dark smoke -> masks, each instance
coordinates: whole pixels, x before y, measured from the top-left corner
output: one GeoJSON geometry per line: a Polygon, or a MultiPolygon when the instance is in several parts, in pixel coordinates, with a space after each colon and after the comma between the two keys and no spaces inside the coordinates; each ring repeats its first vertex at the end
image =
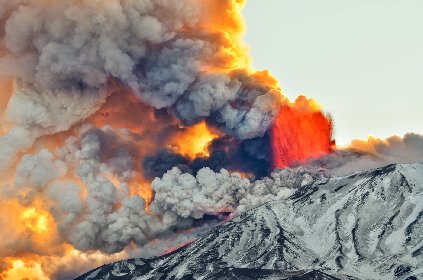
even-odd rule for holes
{"type": "Polygon", "coordinates": [[[188,168],[189,160],[188,158],[174,152],[168,149],[164,149],[160,151],[155,155],[151,155],[147,156],[142,160],[142,164],[143,172],[144,176],[149,179],[152,179],[156,177],[161,177],[169,170],[176,166],[181,170],[187,173],[191,173],[192,172],[190,168],[188,168]]]}
{"type": "Polygon", "coordinates": [[[258,179],[269,175],[271,171],[271,162],[269,162],[271,149],[270,148],[270,140],[268,134],[264,134],[266,136],[257,138],[241,141],[229,136],[223,136],[212,141],[208,147],[210,156],[206,157],[201,156],[191,159],[178,153],[168,149],[163,149],[155,154],[146,156],[142,161],[143,174],[149,179],[157,177],[162,177],[166,172],[176,166],[185,173],[196,174],[202,168],[207,167],[218,173],[223,168],[229,170],[242,172],[248,174],[250,179],[258,179]]]}

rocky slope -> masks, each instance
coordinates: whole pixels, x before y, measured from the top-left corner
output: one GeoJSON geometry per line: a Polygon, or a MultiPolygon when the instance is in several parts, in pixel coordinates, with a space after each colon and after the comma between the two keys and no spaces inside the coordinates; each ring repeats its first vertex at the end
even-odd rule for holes
{"type": "Polygon", "coordinates": [[[288,200],[268,203],[247,212],[229,222],[211,230],[208,235],[168,255],[151,259],[135,259],[107,265],[87,273],[76,279],[80,280],[97,279],[350,279],[423,279],[423,164],[392,165],[343,177],[324,178],[301,188],[288,200]]]}

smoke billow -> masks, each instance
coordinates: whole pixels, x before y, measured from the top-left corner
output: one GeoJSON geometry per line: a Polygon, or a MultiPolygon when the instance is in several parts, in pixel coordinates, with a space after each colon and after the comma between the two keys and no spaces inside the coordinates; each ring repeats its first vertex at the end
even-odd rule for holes
{"type": "MultiPolygon", "coordinates": [[[[92,108],[72,116],[76,120],[82,120],[95,111],[95,105],[91,102],[93,91],[98,92],[107,86],[108,80],[115,79],[130,87],[143,102],[157,108],[169,108],[185,124],[192,124],[206,118],[220,128],[231,134],[243,139],[263,136],[278,111],[277,104],[282,98],[276,87],[259,82],[257,75],[251,75],[245,70],[231,71],[233,67],[244,65],[232,65],[243,56],[242,47],[235,43],[239,35],[234,32],[242,29],[242,24],[238,23],[224,32],[218,30],[220,24],[225,24],[225,18],[217,20],[221,15],[202,16],[211,6],[222,5],[219,10],[237,12],[240,4],[234,1],[206,1],[199,3],[195,1],[116,1],[8,1],[3,9],[1,20],[4,24],[2,48],[7,52],[0,63],[0,73],[25,80],[22,91],[43,91],[40,97],[59,106],[64,104],[58,96],[55,100],[46,97],[47,94],[59,94],[92,108]]],[[[55,130],[67,130],[63,124],[44,133],[51,133],[55,130]]],[[[18,101],[38,104],[43,101],[23,100],[27,94],[18,101]]],[[[23,119],[15,112],[11,119],[18,122],[23,119]]],[[[26,121],[35,122],[30,116],[26,116],[26,121]]]]}
{"type": "Polygon", "coordinates": [[[266,71],[258,72],[251,69],[248,54],[242,40],[244,26],[241,14],[244,0],[76,0],[64,1],[36,0],[0,0],[0,176],[0,227],[7,230],[0,231],[0,279],[35,277],[42,279],[66,279],[104,262],[137,254],[150,255],[165,251],[169,247],[195,237],[227,218],[266,202],[289,198],[296,189],[328,176],[391,163],[423,160],[423,137],[412,133],[404,137],[353,143],[352,147],[315,159],[332,150],[332,121],[311,100],[301,96],[296,103],[289,102],[282,94],[277,81],[266,71]],[[275,157],[287,154],[281,167],[275,164],[275,157]],[[315,139],[316,131],[320,131],[317,145],[315,139]],[[287,166],[293,168],[272,169],[287,166]]]}
{"type": "MultiPolygon", "coordinates": [[[[123,144],[109,143],[115,139],[112,131],[106,132],[95,129],[90,129],[82,135],[80,142],[75,138],[68,139],[64,148],[58,151],[59,159],[54,162],[49,154],[36,156],[43,161],[43,174],[61,174],[56,171],[68,166],[73,166],[78,177],[86,187],[86,199],[81,198],[81,188],[76,184],[56,182],[47,187],[49,195],[53,200],[52,212],[63,235],[76,248],[83,251],[97,249],[110,253],[122,251],[131,241],[141,245],[174,231],[191,228],[195,221],[201,219],[206,215],[216,215],[235,212],[238,208],[248,209],[268,200],[286,198],[291,194],[296,185],[287,181],[289,172],[274,174],[272,178],[267,178],[253,182],[235,173],[231,174],[223,168],[217,173],[207,167],[199,169],[194,175],[186,173],[175,167],[165,173],[161,179],[157,178],[152,181],[152,188],[155,194],[149,206],[151,213],[147,212],[145,199],[138,195],[130,195],[128,183],[130,181],[133,162],[123,144]],[[112,183],[108,174],[115,174],[121,183],[117,186],[112,183]],[[113,146],[119,149],[113,151],[113,146]],[[118,203],[120,208],[114,208],[118,203]]],[[[178,157],[167,152],[164,157],[178,159],[178,157]]],[[[38,185],[46,186],[47,179],[38,185]]],[[[298,177],[290,175],[294,180],[298,177]]],[[[50,178],[50,182],[57,178],[50,178]]]]}
{"type": "Polygon", "coordinates": [[[207,167],[218,173],[222,169],[235,170],[243,174],[252,179],[256,179],[264,177],[270,174],[271,168],[271,154],[268,134],[263,137],[255,138],[241,141],[233,137],[224,136],[213,140],[209,144],[207,148],[209,156],[198,156],[192,159],[169,149],[160,150],[156,155],[148,155],[142,160],[143,174],[148,178],[161,177],[169,170],[175,167],[187,173],[196,174],[202,168],[207,167]]]}
{"type": "Polygon", "coordinates": [[[394,136],[384,139],[380,139],[371,137],[366,140],[353,140],[349,146],[343,148],[339,148],[335,153],[325,156],[315,162],[316,165],[324,166],[331,171],[332,175],[345,175],[354,172],[369,169],[376,168],[395,163],[414,163],[423,161],[423,135],[412,133],[408,133],[404,137],[394,136]]]}

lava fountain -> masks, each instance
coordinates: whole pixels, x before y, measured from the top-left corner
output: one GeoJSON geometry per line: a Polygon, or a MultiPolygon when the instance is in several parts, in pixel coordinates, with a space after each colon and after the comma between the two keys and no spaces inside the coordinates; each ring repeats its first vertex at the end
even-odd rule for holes
{"type": "Polygon", "coordinates": [[[271,131],[271,141],[273,157],[273,164],[275,168],[283,168],[296,163],[304,163],[311,158],[316,158],[323,155],[331,153],[335,144],[333,137],[333,131],[332,120],[330,116],[324,114],[316,102],[301,95],[294,103],[290,103],[283,105],[271,131]]]}

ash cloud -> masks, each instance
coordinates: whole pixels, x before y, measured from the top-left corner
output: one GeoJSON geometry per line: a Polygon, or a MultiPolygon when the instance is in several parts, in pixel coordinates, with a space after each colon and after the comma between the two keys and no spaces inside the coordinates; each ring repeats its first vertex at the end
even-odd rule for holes
{"type": "Polygon", "coordinates": [[[157,177],[161,177],[169,170],[176,167],[186,173],[196,174],[202,168],[207,167],[218,173],[223,168],[229,170],[234,170],[245,173],[251,179],[255,180],[269,175],[272,167],[270,162],[271,156],[270,140],[268,134],[263,137],[239,141],[233,137],[225,136],[213,140],[208,146],[209,156],[199,156],[193,159],[190,158],[168,149],[162,149],[157,154],[145,156],[142,161],[143,174],[150,179],[157,177]]]}
{"type": "MultiPolygon", "coordinates": [[[[423,161],[423,136],[415,134],[407,134],[403,139],[396,137],[385,140],[379,140],[356,151],[339,151],[314,161],[308,165],[274,171],[267,177],[253,181],[222,169],[214,171],[208,167],[202,167],[194,172],[183,157],[168,152],[164,153],[164,158],[170,158],[168,166],[178,163],[191,169],[188,173],[175,166],[154,180],[151,185],[154,192],[154,198],[149,205],[150,213],[146,211],[147,202],[139,195],[130,193],[129,182],[139,166],[134,158],[136,152],[130,144],[122,141],[117,132],[110,128],[81,130],[81,138],[71,137],[66,141],[66,145],[56,152],[57,159],[47,151],[41,151],[37,154],[23,157],[18,166],[19,173],[15,181],[15,190],[20,191],[25,184],[37,185],[37,192],[46,192],[51,202],[51,212],[55,219],[62,237],[76,248],[83,251],[98,250],[108,253],[120,252],[132,242],[144,247],[154,240],[168,239],[173,235],[184,230],[197,227],[199,222],[214,216],[218,222],[221,213],[237,214],[267,202],[289,198],[298,188],[328,177],[379,166],[394,162],[423,161]],[[74,172],[84,184],[73,183],[66,180],[64,174],[74,172]],[[109,174],[118,177],[118,183],[109,179],[109,174]]],[[[253,149],[256,156],[262,154],[253,149]]],[[[160,172],[167,168],[165,165],[160,172]]]]}
{"type": "MultiPolygon", "coordinates": [[[[21,85],[23,91],[37,91],[32,95],[38,95],[54,105],[63,105],[59,97],[51,99],[51,91],[66,98],[79,100],[73,102],[85,105],[84,114],[77,114],[69,121],[57,114],[54,119],[61,122],[53,129],[48,129],[47,134],[58,130],[62,131],[96,111],[98,107],[96,103],[90,103],[94,91],[104,90],[110,80],[117,80],[130,87],[143,102],[156,108],[168,108],[187,126],[205,118],[224,131],[241,139],[246,139],[263,136],[279,111],[279,105],[283,99],[280,91],[261,83],[257,76],[252,75],[243,70],[231,71],[221,65],[236,58],[225,52],[225,48],[239,48],[238,45],[228,46],[227,38],[220,32],[203,27],[203,14],[208,7],[195,1],[124,1],[120,0],[106,1],[17,1],[6,1],[0,15],[0,22],[4,23],[0,34],[2,38],[0,48],[5,50],[6,54],[0,58],[0,74],[17,77],[26,82],[21,85]],[[206,72],[205,68],[222,70],[206,72]]],[[[18,123],[27,117],[15,112],[12,119],[18,123]]]]}
{"type": "MultiPolygon", "coordinates": [[[[218,220],[222,213],[234,213],[244,211],[267,201],[288,198],[300,184],[317,175],[306,175],[306,170],[284,170],[262,179],[252,182],[236,173],[230,173],[223,168],[216,172],[207,167],[203,167],[193,174],[185,173],[175,166],[159,178],[154,179],[152,183],[154,197],[149,206],[151,214],[146,211],[146,201],[138,195],[131,195],[128,186],[130,175],[123,176],[136,171],[136,164],[131,158],[131,146],[123,144],[112,130],[91,129],[81,134],[81,139],[69,138],[64,147],[57,151],[59,158],[54,161],[49,154],[44,154],[31,158],[31,163],[37,159],[41,162],[46,161],[45,165],[49,172],[60,169],[66,164],[68,172],[74,171],[84,184],[83,186],[76,183],[67,182],[64,178],[60,179],[59,175],[42,184],[52,203],[51,209],[62,236],[76,248],[83,251],[98,250],[109,253],[120,252],[132,241],[141,246],[155,239],[167,238],[176,232],[197,226],[198,222],[213,216],[218,220]],[[119,184],[108,179],[110,174],[118,175],[119,184]],[[84,198],[82,192],[87,193],[84,198]]],[[[21,165],[29,165],[25,159],[21,165]]]]}
{"type": "MultiPolygon", "coordinates": [[[[283,98],[278,87],[262,82],[266,74],[234,69],[248,67],[236,60],[245,60],[245,53],[237,39],[242,28],[230,25],[227,33],[211,26],[222,14],[209,11],[210,2],[162,0],[126,1],[50,1],[4,0],[0,9],[0,51],[0,75],[17,78],[17,90],[8,102],[7,119],[15,127],[0,138],[0,170],[6,170],[16,163],[18,167],[15,180],[7,189],[9,198],[22,193],[21,203],[28,205],[38,196],[50,199],[48,206],[56,221],[62,238],[82,251],[98,249],[107,252],[117,252],[133,241],[141,245],[168,233],[191,227],[199,219],[208,214],[217,214],[221,209],[197,206],[197,201],[191,201],[191,211],[183,204],[179,208],[166,200],[171,185],[157,183],[157,189],[164,190],[150,203],[151,215],[145,211],[147,203],[130,188],[130,181],[140,174],[139,150],[121,138],[128,138],[110,128],[88,129],[83,125],[76,127],[102,107],[109,96],[117,94],[113,85],[117,83],[127,88],[144,103],[157,109],[163,109],[179,119],[179,124],[191,125],[203,120],[227,133],[238,141],[263,137],[277,114],[283,98]],[[71,128],[86,130],[69,138],[58,151],[37,150],[30,155],[20,158],[20,154],[32,148],[41,137],[67,131],[71,128]]],[[[202,184],[203,176],[214,176],[226,184],[228,193],[240,189],[239,199],[250,191],[251,182],[221,169],[226,161],[263,176],[264,170],[256,171],[253,166],[243,167],[242,161],[246,156],[254,158],[257,149],[252,146],[241,151],[223,152],[224,148],[234,149],[238,147],[229,141],[212,151],[212,158],[199,158],[189,162],[177,155],[161,155],[150,167],[150,177],[159,175],[165,178],[189,178],[182,171],[191,171],[190,184],[182,186],[186,196],[192,191],[205,192],[195,198],[224,208],[235,209],[238,202],[212,196],[202,184]],[[174,168],[176,162],[180,162],[181,170],[174,168]],[[211,166],[218,174],[204,166],[211,166]]],[[[218,9],[235,11],[234,2],[222,2],[218,9]]],[[[139,140],[138,145],[152,146],[139,140]]],[[[183,203],[189,203],[189,198],[185,197],[183,203]]]]}
{"type": "Polygon", "coordinates": [[[108,95],[105,90],[83,91],[75,89],[65,93],[54,90],[46,90],[36,86],[32,86],[22,82],[18,82],[19,89],[12,95],[8,103],[6,111],[7,120],[16,126],[6,134],[0,137],[0,171],[6,169],[16,160],[16,156],[21,152],[31,148],[35,141],[40,137],[66,131],[79,122],[87,118],[98,110],[104,103],[108,95]]]}
{"type": "Polygon", "coordinates": [[[370,138],[366,140],[355,140],[348,146],[337,150],[333,153],[322,157],[310,163],[310,167],[321,167],[325,170],[328,170],[331,175],[340,176],[346,175],[354,172],[376,168],[395,163],[408,163],[423,162],[423,135],[412,133],[408,133],[403,137],[393,136],[386,139],[370,138]]]}
{"type": "Polygon", "coordinates": [[[187,172],[192,172],[188,165],[189,161],[189,158],[171,151],[170,149],[166,149],[159,151],[156,155],[152,156],[146,156],[142,161],[143,174],[149,179],[153,179],[157,177],[162,177],[166,172],[174,167],[177,167],[187,172]]]}

